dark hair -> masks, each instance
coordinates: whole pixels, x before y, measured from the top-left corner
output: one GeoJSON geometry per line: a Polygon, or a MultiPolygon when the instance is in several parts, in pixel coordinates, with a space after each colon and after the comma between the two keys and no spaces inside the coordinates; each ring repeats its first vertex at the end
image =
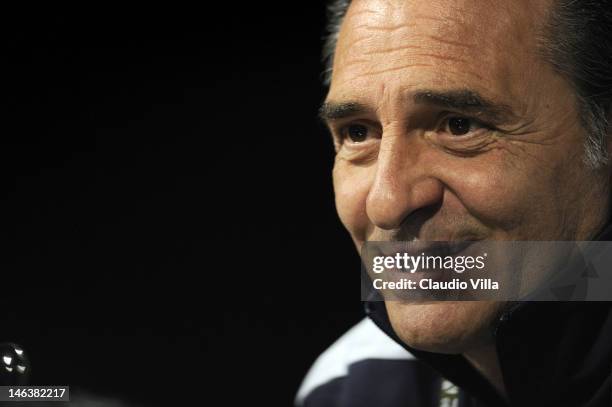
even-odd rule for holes
{"type": "MultiPolygon", "coordinates": [[[[609,127],[608,118],[612,108],[612,0],[555,0],[550,16],[544,27],[540,43],[540,51],[545,60],[552,64],[555,70],[567,79],[574,89],[577,99],[582,124],[588,135],[585,145],[585,160],[591,167],[596,168],[608,162],[606,143],[609,127]]],[[[352,0],[332,0],[328,6],[327,34],[323,48],[323,57],[325,65],[324,80],[325,85],[330,85],[334,53],[341,24],[352,0]]]]}

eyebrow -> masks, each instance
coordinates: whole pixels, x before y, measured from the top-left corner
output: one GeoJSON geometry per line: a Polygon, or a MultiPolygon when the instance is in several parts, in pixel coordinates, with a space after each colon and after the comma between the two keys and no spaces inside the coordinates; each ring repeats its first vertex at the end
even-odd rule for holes
{"type": "MultiPolygon", "coordinates": [[[[415,92],[412,97],[414,104],[435,106],[441,108],[450,109],[472,115],[482,118],[489,121],[494,124],[515,119],[518,117],[509,106],[502,103],[498,103],[484,97],[477,92],[472,90],[460,89],[458,90],[442,91],[424,90],[415,92]]],[[[338,102],[328,101],[323,103],[319,110],[319,115],[320,119],[326,122],[355,116],[370,111],[367,106],[358,102],[338,102]]]]}
{"type": "Polygon", "coordinates": [[[416,104],[425,104],[458,111],[486,118],[495,123],[501,122],[517,118],[511,107],[505,104],[493,101],[484,97],[477,92],[472,90],[465,90],[453,90],[444,92],[430,91],[431,90],[420,91],[414,94],[413,99],[416,104]]]}
{"type": "Polygon", "coordinates": [[[356,102],[324,102],[319,109],[319,118],[324,121],[329,121],[341,119],[354,116],[365,112],[368,110],[366,106],[360,103],[356,102]]]}

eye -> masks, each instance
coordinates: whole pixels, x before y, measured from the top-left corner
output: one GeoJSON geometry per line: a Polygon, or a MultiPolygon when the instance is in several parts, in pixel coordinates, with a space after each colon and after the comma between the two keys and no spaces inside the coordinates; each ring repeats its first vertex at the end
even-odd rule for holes
{"type": "Polygon", "coordinates": [[[447,119],[446,130],[453,135],[457,136],[461,136],[466,134],[470,132],[473,128],[474,124],[472,119],[467,118],[463,117],[451,117],[447,119]]]}
{"type": "Polygon", "coordinates": [[[359,124],[352,124],[343,129],[342,134],[343,138],[348,138],[354,143],[360,143],[366,141],[368,137],[369,130],[367,126],[359,124]]]}

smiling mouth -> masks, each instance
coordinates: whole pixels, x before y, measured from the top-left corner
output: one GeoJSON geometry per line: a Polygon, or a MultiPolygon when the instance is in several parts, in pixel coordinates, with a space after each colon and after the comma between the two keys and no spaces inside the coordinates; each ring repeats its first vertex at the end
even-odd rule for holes
{"type": "Polygon", "coordinates": [[[422,254],[434,256],[455,256],[466,250],[471,246],[480,240],[443,241],[427,241],[415,239],[411,241],[400,241],[376,242],[377,251],[380,255],[387,256],[394,256],[398,253],[405,252],[411,254],[418,255],[422,254]]]}

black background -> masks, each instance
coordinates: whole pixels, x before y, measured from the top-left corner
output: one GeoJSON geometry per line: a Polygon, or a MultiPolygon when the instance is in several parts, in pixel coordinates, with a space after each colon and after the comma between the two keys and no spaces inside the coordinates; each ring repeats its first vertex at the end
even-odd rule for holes
{"type": "Polygon", "coordinates": [[[201,9],[120,10],[106,9],[7,13],[2,17],[1,162],[1,340],[22,343],[32,359],[32,384],[65,384],[144,405],[206,404],[214,397],[222,397],[220,405],[290,405],[302,377],[317,355],[362,315],[357,276],[359,260],[335,213],[331,180],[333,144],[315,115],[326,90],[320,85],[320,51],[325,11],[323,2],[200,3],[201,9]]]}

